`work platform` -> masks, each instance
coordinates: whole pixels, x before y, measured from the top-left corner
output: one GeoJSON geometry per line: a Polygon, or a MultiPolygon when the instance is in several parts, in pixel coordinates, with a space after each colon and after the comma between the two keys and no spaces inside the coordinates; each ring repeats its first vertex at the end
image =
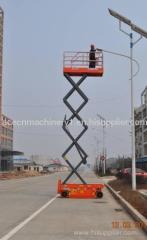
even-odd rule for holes
{"type": "Polygon", "coordinates": [[[61,197],[68,198],[102,198],[103,196],[102,190],[104,185],[100,183],[94,183],[90,184],[86,182],[80,174],[79,170],[81,165],[87,163],[87,159],[88,155],[81,145],[79,141],[83,134],[87,131],[88,127],[87,125],[80,115],[80,112],[88,102],[88,98],[85,94],[81,88],[81,85],[87,77],[101,77],[103,74],[103,53],[99,50],[91,49],[90,52],[64,52],[63,63],[63,72],[66,79],[71,85],[72,87],[65,96],[63,100],[69,111],[71,112],[69,116],[65,115],[62,127],[65,132],[68,136],[71,142],[62,155],[62,158],[66,161],[67,165],[71,168],[71,171],[63,182],[60,179],[58,182],[58,192],[61,197]],[[70,128],[71,120],[77,120],[81,123],[82,129],[76,137],[71,133],[70,128]],[[82,103],[79,103],[79,107],[75,108],[70,102],[69,99],[73,93],[77,93],[82,99],[82,103]],[[76,149],[77,153],[80,157],[80,160],[75,166],[69,156],[69,153],[72,149],[76,149]],[[69,183],[69,181],[74,174],[75,174],[81,183],[69,183]],[[80,77],[77,82],[73,77],[80,77]]]}
{"type": "Polygon", "coordinates": [[[95,54],[95,59],[94,61],[89,59],[89,52],[64,52],[63,61],[63,70],[64,74],[68,74],[71,76],[80,76],[85,75],[93,77],[99,77],[103,76],[103,71],[104,73],[103,66],[103,55],[102,51],[96,51],[95,54]],[[94,62],[95,66],[94,68],[90,68],[90,62],[94,62]]]}

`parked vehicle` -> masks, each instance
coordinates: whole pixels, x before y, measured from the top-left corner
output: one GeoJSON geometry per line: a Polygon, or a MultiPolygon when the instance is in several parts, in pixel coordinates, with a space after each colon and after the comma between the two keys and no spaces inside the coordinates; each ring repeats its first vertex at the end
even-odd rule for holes
{"type": "MultiPolygon", "coordinates": [[[[136,169],[136,179],[137,183],[142,183],[147,182],[147,172],[144,171],[144,170],[137,168],[136,169]]],[[[131,181],[132,175],[132,169],[130,169],[128,175],[128,177],[131,181]]]]}
{"type": "Polygon", "coordinates": [[[128,176],[130,171],[131,171],[131,168],[126,168],[119,170],[117,174],[116,173],[116,177],[120,179],[128,176]]]}

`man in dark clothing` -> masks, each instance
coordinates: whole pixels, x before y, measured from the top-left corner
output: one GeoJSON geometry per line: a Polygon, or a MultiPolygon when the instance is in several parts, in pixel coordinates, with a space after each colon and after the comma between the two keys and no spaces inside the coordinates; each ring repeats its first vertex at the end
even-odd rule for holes
{"type": "Polygon", "coordinates": [[[95,68],[96,64],[96,55],[95,57],[96,50],[94,45],[92,43],[91,48],[89,54],[89,68],[95,68]]]}

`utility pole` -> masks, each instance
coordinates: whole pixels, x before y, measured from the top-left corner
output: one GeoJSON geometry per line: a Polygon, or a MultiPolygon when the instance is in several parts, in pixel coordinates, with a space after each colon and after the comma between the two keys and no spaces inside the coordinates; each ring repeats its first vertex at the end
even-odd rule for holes
{"type": "Polygon", "coordinates": [[[103,151],[102,155],[103,153],[102,159],[99,160],[102,160],[103,164],[102,163],[103,169],[103,173],[105,176],[106,172],[106,145],[105,147],[106,143],[106,119],[104,118],[99,114],[97,114],[97,117],[101,118],[99,119],[103,121],[103,134],[101,135],[103,135],[102,139],[103,137],[102,142],[103,147],[103,151]]]}

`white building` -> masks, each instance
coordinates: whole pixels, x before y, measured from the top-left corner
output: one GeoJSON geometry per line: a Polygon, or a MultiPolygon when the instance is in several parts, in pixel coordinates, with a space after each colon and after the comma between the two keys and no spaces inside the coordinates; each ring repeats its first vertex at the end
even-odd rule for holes
{"type": "Polygon", "coordinates": [[[140,165],[138,166],[147,170],[147,123],[147,86],[142,93],[141,96],[141,106],[135,109],[135,139],[136,153],[137,165],[140,165]]]}
{"type": "Polygon", "coordinates": [[[44,169],[50,172],[65,172],[69,171],[69,169],[67,165],[57,164],[59,163],[52,163],[54,164],[50,164],[44,167],[44,169]]]}

